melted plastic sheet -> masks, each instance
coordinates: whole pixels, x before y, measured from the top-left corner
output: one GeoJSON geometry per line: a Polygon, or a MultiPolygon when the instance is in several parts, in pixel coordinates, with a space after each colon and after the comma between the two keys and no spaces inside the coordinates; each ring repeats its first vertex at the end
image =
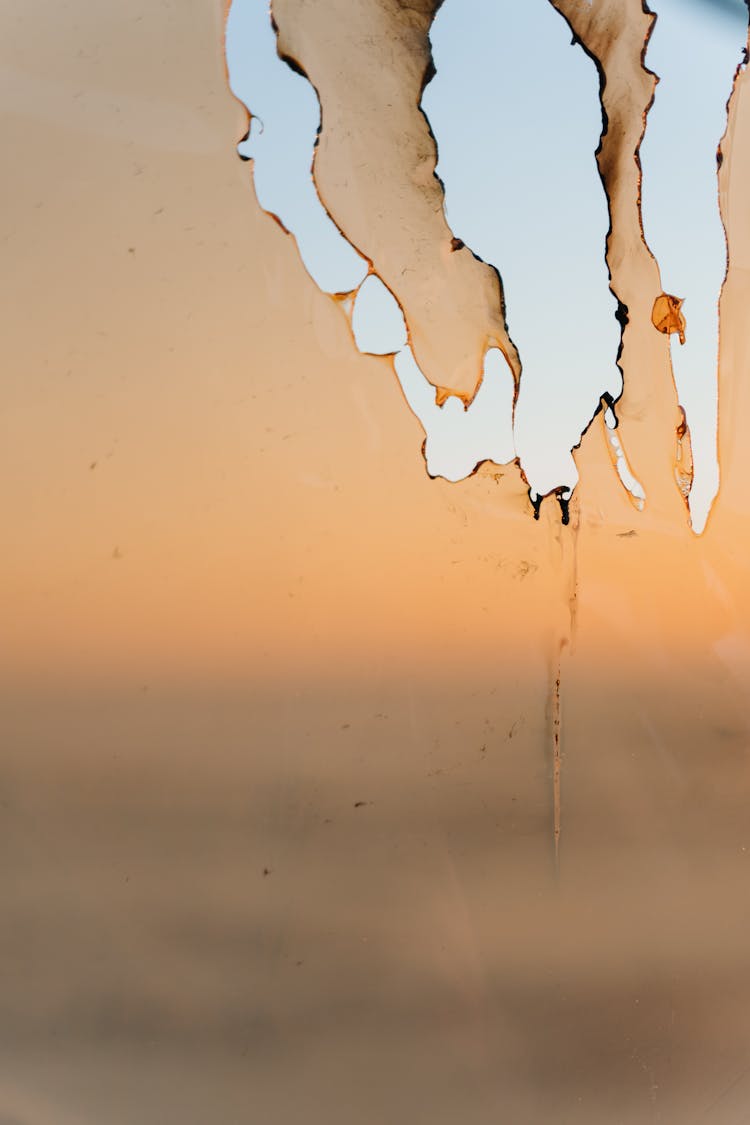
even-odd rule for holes
{"type": "MultiPolygon", "coordinates": [[[[640,60],[650,22],[639,3],[558,3],[577,35],[604,69],[608,129],[599,156],[613,222],[606,255],[615,295],[628,309],[616,430],[598,414],[574,456],[579,476],[567,527],[556,504],[544,500],[536,522],[518,466],[488,461],[461,483],[429,478],[419,450],[425,430],[407,404],[391,357],[359,354],[345,297],[331,299],[304,270],[296,244],[254,202],[248,167],[234,156],[248,116],[229,95],[222,60],[223,12],[201,0],[111,8],[85,0],[31,0],[3,16],[4,149],[15,154],[2,185],[6,279],[4,486],[1,814],[4,846],[0,1020],[2,1113],[25,1123],[439,1122],[738,1123],[750,1113],[749,810],[747,695],[750,681],[747,484],[750,120],[747,71],[736,79],[719,181],[730,263],[721,306],[719,493],[703,536],[692,533],[674,467],[682,421],[668,360],[679,344],[651,324],[662,281],[640,235],[636,151],[654,84],[640,60]],[[647,498],[640,511],[616,475],[614,434],[647,498]]],[[[418,105],[429,64],[430,4],[281,0],[274,5],[282,50],[307,72],[321,98],[323,128],[316,152],[316,187],[336,225],[402,306],[418,371],[432,384],[471,398],[493,348],[518,376],[494,270],[451,242],[429,129],[418,105]]]]}

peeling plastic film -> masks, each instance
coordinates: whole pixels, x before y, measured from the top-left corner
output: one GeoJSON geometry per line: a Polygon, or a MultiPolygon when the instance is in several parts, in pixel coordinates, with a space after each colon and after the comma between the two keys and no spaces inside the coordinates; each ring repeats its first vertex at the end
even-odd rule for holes
{"type": "Polygon", "coordinates": [[[3,187],[9,318],[6,330],[4,624],[0,808],[4,837],[0,1035],[6,1060],[2,1110],[17,1123],[380,1122],[708,1122],[731,1125],[750,1114],[749,816],[750,528],[747,483],[750,131],[745,3],[690,0],[425,0],[233,0],[231,6],[135,2],[119,15],[87,0],[33,2],[4,13],[3,108],[11,164],[3,187]]]}

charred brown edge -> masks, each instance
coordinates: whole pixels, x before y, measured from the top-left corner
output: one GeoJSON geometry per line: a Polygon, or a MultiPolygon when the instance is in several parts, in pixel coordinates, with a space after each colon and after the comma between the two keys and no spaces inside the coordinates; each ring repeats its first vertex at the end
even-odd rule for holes
{"type": "MultiPolygon", "coordinates": [[[[573,448],[578,449],[595,418],[602,410],[602,401],[606,397],[608,406],[613,407],[624,391],[625,373],[621,360],[624,346],[624,335],[629,319],[629,309],[616,290],[609,262],[610,244],[613,232],[612,204],[600,160],[605,140],[609,130],[609,120],[604,101],[607,80],[603,64],[596,54],[586,46],[576,31],[570,19],[553,1],[553,6],[570,29],[573,45],[579,46],[595,66],[599,81],[599,96],[602,124],[598,145],[594,153],[598,173],[607,204],[609,225],[605,240],[604,256],[609,282],[609,289],[617,304],[614,316],[620,326],[620,341],[614,363],[621,374],[623,389],[616,398],[607,392],[601,396],[588,424],[582,432],[580,440],[573,448]]],[[[634,155],[638,169],[638,215],[642,238],[643,232],[640,216],[640,163],[638,154],[645,131],[647,112],[653,102],[653,94],[643,115],[643,126],[634,155]]],[[[641,54],[641,64],[645,69],[645,53],[655,20],[651,20],[641,54]]],[[[641,0],[644,14],[650,14],[645,0],[641,0]]]]}
{"type": "MultiPolygon", "coordinates": [[[[295,73],[306,80],[314,91],[318,103],[320,114],[320,119],[316,132],[316,137],[313,147],[313,156],[310,167],[310,173],[315,191],[319,201],[329,219],[339,232],[342,237],[362,258],[368,264],[368,274],[373,272],[374,268],[372,260],[361,248],[355,245],[338,223],[328,207],[318,187],[314,173],[316,156],[320,138],[323,131],[323,105],[318,88],[298,59],[280,49],[279,40],[280,28],[276,19],[272,0],[269,11],[271,25],[276,37],[276,51],[279,58],[284,63],[295,73]]],[[[329,294],[335,299],[345,297],[346,293],[329,294]]]]}

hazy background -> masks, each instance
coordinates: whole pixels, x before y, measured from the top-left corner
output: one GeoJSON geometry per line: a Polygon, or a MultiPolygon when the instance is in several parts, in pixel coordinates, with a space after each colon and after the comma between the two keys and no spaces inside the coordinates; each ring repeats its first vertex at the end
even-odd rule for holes
{"type": "Polygon", "coordinates": [[[111,1123],[470,1122],[742,1122],[750,1103],[747,937],[747,650],[743,524],[732,525],[737,558],[692,554],[685,528],[638,523],[592,435],[592,486],[575,535],[547,515],[534,524],[518,476],[485,470],[460,487],[428,480],[418,452],[421,435],[386,361],[357,356],[343,316],[301,270],[293,243],[254,204],[247,171],[233,151],[245,119],[224,85],[220,9],[201,0],[112,8],[36,0],[3,15],[4,148],[15,155],[2,184],[5,275],[2,615],[0,1119],[13,1125],[111,1123]],[[562,834],[558,863],[553,843],[555,682],[562,652],[562,834]],[[579,624],[570,658],[571,612],[579,624]]]}

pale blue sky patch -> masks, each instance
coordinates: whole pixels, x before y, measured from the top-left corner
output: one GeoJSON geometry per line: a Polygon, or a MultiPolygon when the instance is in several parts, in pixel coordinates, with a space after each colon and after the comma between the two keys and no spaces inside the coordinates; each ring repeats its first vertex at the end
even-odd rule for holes
{"type": "Polygon", "coordinates": [[[279,57],[267,0],[233,0],[228,17],[226,31],[226,55],[231,89],[254,117],[248,139],[238,147],[241,155],[254,161],[253,174],[259,206],[277,216],[296,241],[305,267],[320,289],[331,294],[355,291],[368,272],[368,263],[341,234],[321,203],[312,178],[312,163],[321,113],[317,94],[307,79],[296,73],[279,57]]]}

